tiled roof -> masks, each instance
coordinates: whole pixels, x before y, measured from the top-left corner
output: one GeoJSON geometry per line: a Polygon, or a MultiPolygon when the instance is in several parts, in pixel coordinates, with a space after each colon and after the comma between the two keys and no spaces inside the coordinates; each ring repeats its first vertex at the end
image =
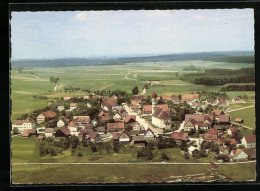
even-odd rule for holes
{"type": "Polygon", "coordinates": [[[203,139],[208,140],[217,140],[218,136],[217,135],[205,134],[203,135],[203,139]]]}
{"type": "Polygon", "coordinates": [[[221,110],[213,110],[212,114],[213,112],[213,114],[218,116],[222,114],[224,112],[221,110]]]}
{"type": "Polygon", "coordinates": [[[120,133],[113,133],[112,138],[112,139],[116,140],[119,139],[120,133]]]}
{"type": "Polygon", "coordinates": [[[252,143],[256,142],[255,135],[247,135],[249,136],[244,136],[245,139],[247,143],[252,143]]]}
{"type": "Polygon", "coordinates": [[[208,129],[207,132],[209,134],[217,134],[217,130],[215,129],[208,129]]]}
{"type": "Polygon", "coordinates": [[[85,124],[84,127],[84,129],[89,129],[93,130],[94,127],[93,124],[85,124]]]}
{"type": "Polygon", "coordinates": [[[171,118],[170,113],[169,115],[169,111],[164,111],[163,109],[159,108],[158,107],[154,113],[153,113],[152,117],[154,117],[160,119],[166,120],[171,118]]]}
{"type": "Polygon", "coordinates": [[[143,112],[152,112],[152,105],[144,105],[143,108],[143,112]]]}
{"type": "Polygon", "coordinates": [[[131,137],[130,131],[129,133],[125,128],[122,133],[121,133],[119,137],[124,134],[126,134],[130,139],[131,137]]]}
{"type": "Polygon", "coordinates": [[[90,120],[90,116],[73,116],[73,120],[77,122],[84,122],[88,123],[90,120]]]}
{"type": "Polygon", "coordinates": [[[70,107],[76,107],[77,105],[77,103],[70,103],[70,107]]]}
{"type": "Polygon", "coordinates": [[[230,122],[230,115],[226,114],[224,115],[219,115],[219,122],[230,122]]]}
{"type": "Polygon", "coordinates": [[[48,111],[41,113],[44,117],[48,118],[52,118],[56,117],[56,113],[54,111],[50,110],[51,111],[48,111]]]}
{"type": "Polygon", "coordinates": [[[185,121],[186,123],[189,119],[193,119],[198,123],[203,123],[207,120],[212,123],[213,121],[214,116],[212,115],[195,114],[186,114],[185,117],[185,121]]]}
{"type": "Polygon", "coordinates": [[[119,122],[117,123],[107,123],[107,129],[123,129],[124,127],[124,123],[123,122],[119,122]]]}
{"type": "Polygon", "coordinates": [[[186,140],[188,136],[188,133],[173,132],[171,136],[171,138],[178,140],[186,140]]]}
{"type": "Polygon", "coordinates": [[[54,131],[54,129],[52,128],[45,128],[45,133],[53,133],[54,131]]]}
{"type": "Polygon", "coordinates": [[[254,148],[245,148],[244,150],[243,148],[243,152],[244,152],[250,157],[255,158],[256,156],[256,149],[254,148]]]}
{"type": "Polygon", "coordinates": [[[153,135],[155,135],[153,131],[149,128],[144,132],[144,135],[146,135],[149,130],[153,135]]]}
{"type": "Polygon", "coordinates": [[[71,127],[76,127],[77,126],[77,122],[75,121],[71,121],[68,126],[71,127]]]}
{"type": "Polygon", "coordinates": [[[130,115],[126,116],[126,118],[124,120],[125,123],[128,123],[132,118],[135,122],[136,119],[136,116],[134,115],[130,115]]]}
{"type": "Polygon", "coordinates": [[[65,135],[69,136],[70,134],[70,133],[69,129],[65,126],[62,127],[58,129],[65,135]]]}
{"type": "Polygon", "coordinates": [[[145,141],[144,135],[137,135],[139,136],[134,136],[133,138],[134,142],[143,141],[145,141]]]}
{"type": "Polygon", "coordinates": [[[199,94],[183,94],[182,96],[182,100],[186,100],[199,99],[199,94]]]}

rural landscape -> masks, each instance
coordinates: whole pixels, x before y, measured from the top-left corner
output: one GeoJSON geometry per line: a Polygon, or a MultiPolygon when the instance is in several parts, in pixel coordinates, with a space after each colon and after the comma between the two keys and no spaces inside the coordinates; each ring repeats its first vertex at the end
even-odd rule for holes
{"type": "Polygon", "coordinates": [[[85,184],[126,183],[163,183],[186,182],[240,182],[256,180],[255,92],[255,66],[254,51],[244,51],[206,51],[186,53],[156,54],[132,56],[112,56],[106,55],[84,58],[74,56],[67,58],[12,59],[10,72],[11,94],[11,168],[12,184],[66,184],[70,183],[85,184]]]}

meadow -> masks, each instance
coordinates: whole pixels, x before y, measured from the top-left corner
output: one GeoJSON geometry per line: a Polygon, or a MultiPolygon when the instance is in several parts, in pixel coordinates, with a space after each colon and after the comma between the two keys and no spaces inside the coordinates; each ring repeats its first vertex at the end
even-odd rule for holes
{"type": "Polygon", "coordinates": [[[251,107],[253,108],[249,108],[236,111],[230,112],[228,113],[230,114],[232,119],[231,120],[233,123],[235,120],[235,118],[242,118],[244,120],[243,125],[247,126],[251,128],[255,129],[256,125],[255,124],[255,107],[251,107]]]}
{"type": "MultiPolygon", "coordinates": [[[[11,70],[11,88],[12,110],[12,120],[24,114],[46,106],[51,102],[53,97],[76,96],[82,96],[88,94],[85,92],[64,92],[65,87],[71,87],[91,90],[92,92],[96,90],[103,91],[111,91],[119,89],[130,93],[134,86],[138,86],[140,93],[142,93],[142,89],[145,83],[150,82],[153,84],[147,91],[145,95],[151,95],[155,90],[159,96],[160,95],[170,96],[174,94],[176,95],[201,91],[219,91],[222,87],[233,84],[226,84],[222,86],[208,86],[191,84],[191,83],[179,80],[178,77],[184,73],[188,73],[182,69],[187,66],[193,65],[199,68],[207,69],[218,68],[225,68],[238,69],[244,67],[253,67],[255,64],[229,63],[215,62],[207,61],[196,60],[192,61],[185,61],[165,62],[155,63],[151,62],[139,63],[131,63],[124,65],[92,66],[65,67],[49,68],[37,67],[24,70],[24,71],[33,73],[34,75],[27,73],[20,73],[16,70],[11,70]],[[55,85],[49,81],[51,76],[59,78],[57,91],[53,92],[55,85]],[[46,96],[50,99],[45,100],[35,99],[32,97],[40,95],[46,96]]],[[[244,95],[255,96],[254,92],[226,92],[231,98],[240,95],[244,95]]]]}

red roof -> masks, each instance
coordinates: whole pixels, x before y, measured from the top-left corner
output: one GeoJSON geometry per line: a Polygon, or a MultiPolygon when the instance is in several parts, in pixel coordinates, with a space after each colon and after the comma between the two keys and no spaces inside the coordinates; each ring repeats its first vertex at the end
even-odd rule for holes
{"type": "Polygon", "coordinates": [[[185,121],[186,123],[189,119],[193,119],[198,123],[203,123],[207,120],[211,123],[213,123],[213,120],[214,116],[212,115],[194,114],[185,114],[185,121]]]}
{"type": "Polygon", "coordinates": [[[112,138],[112,139],[116,140],[119,139],[120,133],[113,133],[112,138]]]}
{"type": "Polygon", "coordinates": [[[226,114],[224,115],[219,115],[219,122],[230,122],[230,115],[226,114]]]}
{"type": "Polygon", "coordinates": [[[132,110],[137,109],[138,109],[138,105],[131,105],[131,109],[134,109],[132,110]]]}
{"type": "Polygon", "coordinates": [[[14,120],[13,119],[12,124],[21,125],[24,123],[30,123],[28,122],[33,123],[34,121],[32,119],[28,118],[24,120],[14,120]]]}
{"type": "Polygon", "coordinates": [[[203,137],[203,139],[208,140],[217,140],[218,136],[216,135],[208,134],[204,134],[203,137]]]}
{"type": "Polygon", "coordinates": [[[152,112],[152,105],[144,105],[143,108],[143,112],[152,112]]]}
{"type": "Polygon", "coordinates": [[[232,133],[236,132],[237,130],[238,129],[234,127],[230,127],[229,129],[231,132],[232,133]]]}
{"type": "Polygon", "coordinates": [[[166,120],[171,118],[169,111],[164,111],[163,109],[159,108],[158,107],[154,113],[153,113],[152,117],[154,117],[160,119],[166,120]]]}
{"type": "Polygon", "coordinates": [[[244,152],[250,157],[255,158],[256,156],[256,149],[254,148],[245,148],[244,150],[243,148],[243,152],[244,152]]]}
{"type": "Polygon", "coordinates": [[[93,130],[93,124],[85,124],[84,127],[84,129],[89,129],[93,130]]]}
{"type": "Polygon", "coordinates": [[[37,132],[37,130],[35,129],[25,129],[23,132],[22,137],[27,137],[31,134],[36,134],[37,132]]]}
{"type": "Polygon", "coordinates": [[[235,122],[238,122],[240,123],[244,120],[241,118],[235,118],[235,122]]]}
{"type": "Polygon", "coordinates": [[[200,95],[199,97],[199,94],[186,94],[182,95],[182,100],[188,100],[199,99],[200,95]]]}
{"type": "Polygon", "coordinates": [[[77,103],[70,103],[70,107],[76,107],[77,105],[77,103]]]}
{"type": "Polygon", "coordinates": [[[75,121],[71,121],[68,126],[71,127],[76,127],[77,126],[77,122],[75,121]]]}
{"type": "Polygon", "coordinates": [[[187,123],[189,122],[193,123],[191,124],[193,125],[195,126],[197,123],[195,119],[191,119],[191,117],[184,125],[185,127],[187,123]]]}
{"type": "Polygon", "coordinates": [[[160,108],[164,110],[164,111],[168,111],[169,109],[167,104],[163,104],[161,105],[157,105],[157,108],[160,108]]]}
{"type": "Polygon", "coordinates": [[[222,110],[213,110],[212,114],[213,112],[213,114],[218,116],[224,113],[223,112],[222,110]]]}
{"type": "Polygon", "coordinates": [[[70,133],[69,129],[65,126],[62,127],[58,129],[65,135],[69,136],[70,134],[70,133]]]}
{"type": "Polygon", "coordinates": [[[108,116],[108,114],[106,112],[102,111],[98,114],[98,117],[104,116],[108,116]]]}
{"type": "Polygon", "coordinates": [[[255,135],[247,135],[249,136],[244,136],[245,139],[247,143],[252,143],[256,142],[255,135]]]}
{"type": "Polygon", "coordinates": [[[89,99],[89,96],[84,96],[84,99],[89,99]]]}
{"type": "Polygon", "coordinates": [[[52,118],[56,117],[56,113],[54,111],[50,110],[51,111],[48,111],[41,113],[44,117],[48,118],[52,118]]]}
{"type": "Polygon", "coordinates": [[[126,118],[124,120],[125,123],[128,123],[132,118],[135,122],[136,119],[136,116],[134,115],[130,115],[126,116],[126,118]]]}
{"type": "Polygon", "coordinates": [[[73,120],[77,122],[83,122],[88,123],[90,120],[90,116],[73,116],[73,120]]]}
{"type": "Polygon", "coordinates": [[[188,136],[188,133],[173,132],[171,136],[171,138],[178,140],[186,140],[188,136]]]}
{"type": "Polygon", "coordinates": [[[215,129],[208,129],[207,132],[209,134],[217,134],[217,130],[215,129]]]}
{"type": "Polygon", "coordinates": [[[107,123],[107,129],[123,129],[124,127],[124,122],[120,122],[116,123],[107,123]]]}
{"type": "Polygon", "coordinates": [[[157,98],[157,94],[155,92],[152,94],[152,98],[157,98]]]}

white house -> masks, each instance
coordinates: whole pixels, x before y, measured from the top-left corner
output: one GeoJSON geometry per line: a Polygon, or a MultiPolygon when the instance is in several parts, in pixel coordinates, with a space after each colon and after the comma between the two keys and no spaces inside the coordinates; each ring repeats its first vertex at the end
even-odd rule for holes
{"type": "Polygon", "coordinates": [[[131,135],[128,131],[124,129],[124,130],[119,136],[119,142],[122,143],[129,143],[131,140],[131,135]]]}
{"type": "Polygon", "coordinates": [[[71,111],[77,108],[77,103],[70,103],[70,111],[71,111]]]}
{"type": "Polygon", "coordinates": [[[116,113],[113,117],[113,118],[115,121],[119,121],[122,120],[122,116],[118,113],[116,113]]]}
{"type": "Polygon", "coordinates": [[[45,122],[46,119],[51,119],[55,117],[56,117],[56,113],[54,111],[50,110],[51,111],[47,111],[40,114],[37,118],[37,123],[39,124],[45,122]]]}
{"type": "Polygon", "coordinates": [[[247,135],[249,136],[244,136],[241,141],[242,144],[247,148],[255,147],[256,146],[256,142],[255,135],[247,135]]]}
{"type": "Polygon", "coordinates": [[[71,135],[74,136],[72,135],[78,136],[79,131],[78,130],[78,125],[75,121],[71,121],[68,126],[68,128],[70,132],[71,135]]]}
{"type": "Polygon", "coordinates": [[[136,131],[140,131],[141,129],[141,127],[139,123],[137,122],[136,121],[133,125],[133,130],[136,131]]]}
{"type": "Polygon", "coordinates": [[[147,139],[152,139],[156,137],[156,136],[153,131],[149,128],[144,132],[144,138],[147,139]]]}
{"type": "Polygon", "coordinates": [[[54,131],[54,129],[52,128],[45,128],[45,136],[46,138],[51,137],[53,137],[54,131]]]}
{"type": "Polygon", "coordinates": [[[20,133],[24,133],[22,132],[26,129],[31,129],[35,128],[36,124],[35,123],[32,119],[28,118],[25,120],[16,120],[12,121],[12,129],[17,128],[20,133]]]}
{"type": "Polygon", "coordinates": [[[248,159],[248,155],[241,149],[235,149],[237,150],[232,150],[230,153],[230,158],[237,161],[246,160],[248,159]]]}
{"type": "Polygon", "coordinates": [[[57,127],[62,127],[66,125],[68,125],[66,124],[70,121],[68,119],[63,118],[59,119],[59,121],[57,123],[57,127]]]}

